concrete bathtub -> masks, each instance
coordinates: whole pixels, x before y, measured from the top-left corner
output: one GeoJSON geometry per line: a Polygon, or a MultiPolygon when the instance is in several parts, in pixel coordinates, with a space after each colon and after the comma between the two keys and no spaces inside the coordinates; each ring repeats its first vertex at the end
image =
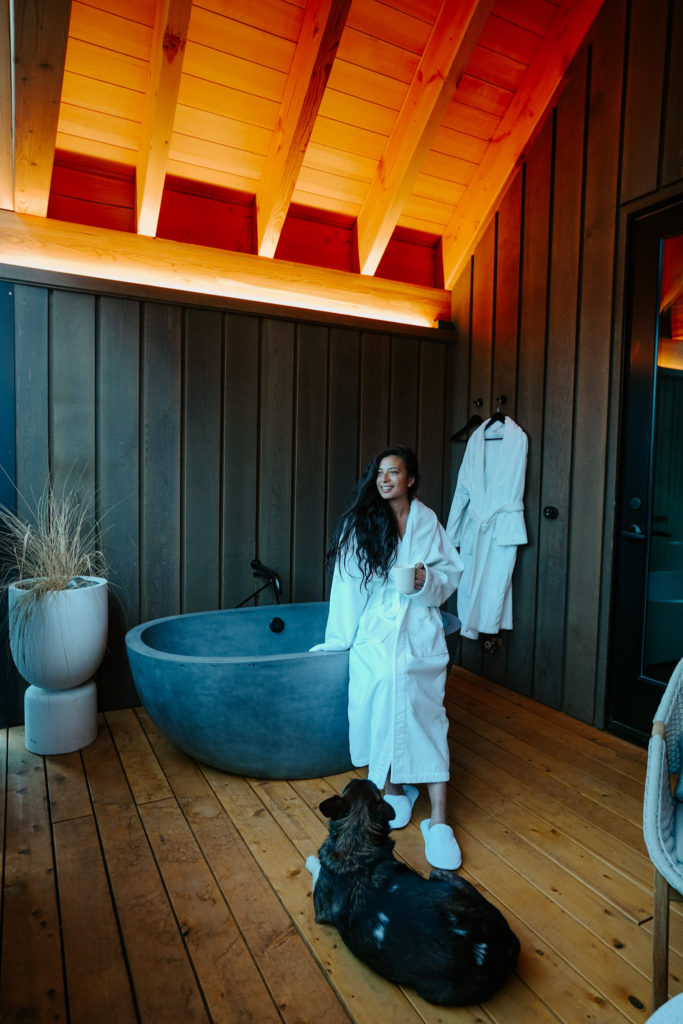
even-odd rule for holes
{"type": "MultiPolygon", "coordinates": [[[[127,655],[140,700],[157,726],[171,741],[195,759],[231,773],[266,778],[310,778],[347,771],[351,766],[348,745],[348,652],[310,652],[309,648],[323,640],[328,611],[327,602],[262,606],[178,615],[146,622],[130,630],[126,636],[127,655]]],[[[443,613],[450,649],[459,628],[458,618],[443,613]]]]}

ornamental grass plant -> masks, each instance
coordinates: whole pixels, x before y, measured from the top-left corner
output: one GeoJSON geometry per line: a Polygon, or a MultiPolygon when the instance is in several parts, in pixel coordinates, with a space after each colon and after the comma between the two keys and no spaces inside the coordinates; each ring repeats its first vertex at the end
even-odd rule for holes
{"type": "Polygon", "coordinates": [[[8,617],[10,650],[19,671],[31,683],[38,671],[44,677],[48,665],[71,664],[74,657],[74,638],[81,625],[68,610],[72,603],[65,604],[66,592],[105,585],[108,572],[105,558],[99,546],[100,530],[90,507],[79,499],[76,489],[66,487],[58,494],[48,481],[39,499],[21,515],[0,503],[0,591],[8,594],[8,617]],[[48,636],[58,636],[58,652],[53,648],[48,655],[48,636]]]}
{"type": "Polygon", "coordinates": [[[13,582],[26,593],[28,605],[38,601],[45,594],[87,584],[87,577],[107,577],[106,560],[99,546],[100,530],[88,507],[80,501],[74,491],[66,491],[58,496],[49,483],[37,501],[31,515],[24,517],[0,504],[0,559],[3,569],[0,587],[6,591],[13,582]]]}

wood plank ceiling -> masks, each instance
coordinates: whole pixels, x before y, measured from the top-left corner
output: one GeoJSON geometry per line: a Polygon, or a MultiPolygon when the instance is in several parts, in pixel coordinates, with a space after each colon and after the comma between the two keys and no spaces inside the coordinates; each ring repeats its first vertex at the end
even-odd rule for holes
{"type": "Polygon", "coordinates": [[[10,0],[0,43],[0,208],[18,214],[108,229],[369,277],[390,279],[430,289],[450,289],[555,95],[603,0],[599,0],[10,0]]]}

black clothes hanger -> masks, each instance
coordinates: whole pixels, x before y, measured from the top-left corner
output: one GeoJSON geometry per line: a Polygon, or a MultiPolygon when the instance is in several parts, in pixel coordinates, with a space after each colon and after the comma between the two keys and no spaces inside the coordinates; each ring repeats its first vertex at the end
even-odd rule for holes
{"type": "Polygon", "coordinates": [[[496,412],[490,417],[490,423],[498,422],[505,423],[505,414],[501,410],[500,406],[506,404],[507,400],[507,396],[504,394],[496,398],[497,406],[496,412]]]}
{"type": "Polygon", "coordinates": [[[475,413],[471,416],[466,424],[452,435],[451,441],[468,441],[473,430],[483,422],[483,420],[481,416],[475,413]]]}
{"type": "MultiPolygon", "coordinates": [[[[497,406],[496,412],[491,415],[487,427],[497,422],[504,423],[506,417],[499,407],[507,402],[507,396],[504,394],[496,398],[497,406]]],[[[485,441],[501,441],[503,438],[499,435],[494,437],[485,437],[485,441]]]]}
{"type": "MultiPolygon", "coordinates": [[[[482,417],[477,413],[473,413],[470,417],[467,423],[451,436],[451,441],[462,441],[467,442],[474,429],[480,425],[483,421],[482,417]]],[[[477,398],[472,403],[479,409],[483,404],[483,398],[477,398]]]]}

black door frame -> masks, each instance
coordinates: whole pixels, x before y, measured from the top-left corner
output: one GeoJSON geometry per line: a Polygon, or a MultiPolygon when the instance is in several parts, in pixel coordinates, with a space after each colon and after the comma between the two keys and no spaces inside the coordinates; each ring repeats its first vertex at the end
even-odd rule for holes
{"type": "Polygon", "coordinates": [[[14,331],[14,286],[6,281],[0,281],[0,471],[0,503],[14,510],[16,506],[15,489],[16,458],[15,453],[15,356],[14,331]]]}
{"type": "MultiPolygon", "coordinates": [[[[0,281],[0,503],[14,511],[16,506],[15,387],[14,285],[6,281],[0,281]]],[[[16,691],[15,672],[10,653],[7,626],[7,605],[5,597],[0,613],[0,728],[17,724],[21,711],[16,705],[16,691]]]]}
{"type": "Polygon", "coordinates": [[[683,233],[683,198],[679,197],[646,211],[634,214],[629,222],[627,249],[629,256],[625,294],[628,298],[625,314],[622,416],[616,507],[609,671],[607,696],[608,728],[640,743],[647,743],[651,724],[665,685],[642,674],[648,557],[652,510],[650,506],[653,466],[654,406],[658,333],[662,238],[683,233]]]}

